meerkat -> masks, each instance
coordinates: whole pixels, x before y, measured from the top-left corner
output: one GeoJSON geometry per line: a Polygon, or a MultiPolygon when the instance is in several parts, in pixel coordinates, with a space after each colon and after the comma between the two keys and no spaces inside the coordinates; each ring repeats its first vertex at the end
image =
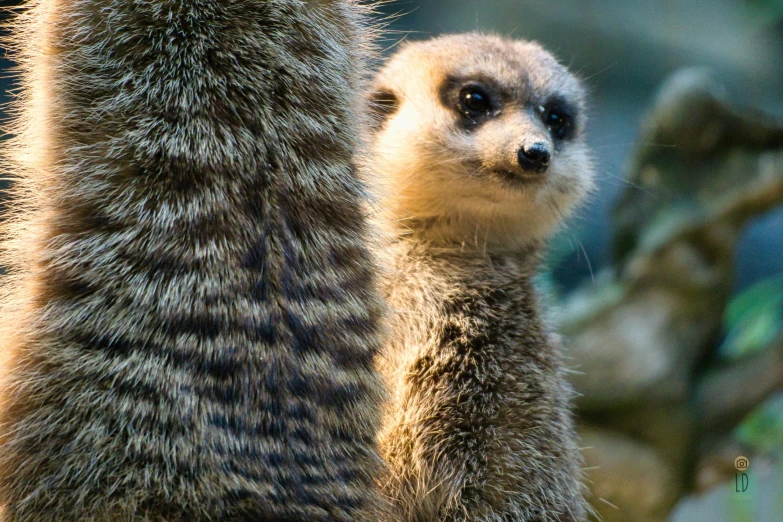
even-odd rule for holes
{"type": "Polygon", "coordinates": [[[14,23],[12,40],[23,86],[17,105],[14,142],[5,144],[6,170],[15,175],[13,213],[5,227],[3,290],[0,341],[0,519],[4,522],[228,522],[355,521],[378,522],[384,506],[375,484],[381,463],[376,447],[381,380],[374,368],[382,306],[366,241],[365,193],[351,158],[360,144],[361,66],[371,32],[364,7],[353,1],[223,0],[32,0],[14,23]]]}
{"type": "Polygon", "coordinates": [[[391,333],[378,361],[390,394],[379,441],[392,475],[384,488],[400,509],[401,519],[409,522],[442,521],[584,521],[587,510],[581,483],[581,459],[570,411],[571,395],[560,350],[545,324],[532,281],[547,239],[593,187],[593,168],[584,138],[585,96],[581,82],[538,44],[468,33],[407,44],[379,71],[371,99],[379,116],[370,149],[368,178],[375,184],[379,219],[390,237],[380,254],[387,271],[383,281],[384,295],[392,310],[391,333]]]}

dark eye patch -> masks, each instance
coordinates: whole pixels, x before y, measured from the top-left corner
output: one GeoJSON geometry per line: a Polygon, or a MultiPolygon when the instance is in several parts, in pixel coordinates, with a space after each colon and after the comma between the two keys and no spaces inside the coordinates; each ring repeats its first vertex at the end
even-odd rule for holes
{"type": "Polygon", "coordinates": [[[492,98],[485,88],[479,85],[467,85],[460,90],[458,98],[461,110],[465,117],[472,119],[476,119],[480,117],[488,115],[493,109],[493,103],[492,98]]]}
{"type": "Polygon", "coordinates": [[[559,141],[572,139],[576,132],[576,124],[577,110],[569,103],[559,98],[555,98],[550,100],[539,109],[540,115],[544,124],[547,128],[554,139],[559,141]]]}
{"type": "Polygon", "coordinates": [[[440,89],[440,97],[444,106],[454,111],[460,115],[459,124],[467,130],[475,127],[499,113],[502,107],[504,99],[504,93],[492,78],[479,75],[480,76],[456,77],[450,77],[442,85],[440,89]]]}

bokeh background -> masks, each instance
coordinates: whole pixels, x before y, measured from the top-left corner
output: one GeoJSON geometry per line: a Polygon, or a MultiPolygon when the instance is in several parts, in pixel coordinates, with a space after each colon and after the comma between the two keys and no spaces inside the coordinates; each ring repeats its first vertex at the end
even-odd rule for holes
{"type": "Polygon", "coordinates": [[[540,286],[550,296],[554,322],[566,338],[576,375],[580,423],[594,493],[593,503],[607,521],[656,522],[783,521],[783,393],[783,163],[783,0],[397,0],[382,6],[389,28],[385,53],[392,53],[402,41],[475,30],[540,41],[587,81],[592,98],[588,133],[597,165],[600,189],[577,218],[557,239],[540,286]],[[746,491],[733,461],[742,454],[751,460],[746,491]]]}
{"type": "MultiPolygon", "coordinates": [[[[578,217],[556,239],[540,285],[551,301],[552,321],[565,336],[574,372],[580,428],[595,507],[608,522],[768,522],[783,521],[783,333],[783,0],[389,0],[379,8],[388,25],[385,53],[391,53],[401,41],[475,30],[538,40],[584,78],[592,95],[588,138],[594,151],[600,188],[578,217]],[[750,458],[746,487],[733,462],[738,455],[750,458]]],[[[0,84],[5,102],[13,93],[13,64],[2,58],[0,84]]],[[[19,3],[3,1],[8,8],[19,3]]]]}

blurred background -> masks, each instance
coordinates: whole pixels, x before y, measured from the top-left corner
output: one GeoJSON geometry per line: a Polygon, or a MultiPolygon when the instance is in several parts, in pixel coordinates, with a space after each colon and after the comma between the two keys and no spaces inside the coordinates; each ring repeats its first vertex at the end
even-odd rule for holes
{"type": "Polygon", "coordinates": [[[381,7],[390,24],[385,53],[393,53],[400,41],[422,39],[445,33],[479,30],[539,41],[586,80],[592,97],[588,134],[597,165],[600,189],[556,241],[540,285],[551,299],[552,321],[566,338],[573,367],[581,433],[595,507],[608,522],[661,522],[783,521],[783,337],[783,7],[783,0],[665,0],[638,2],[623,0],[395,0],[381,7]],[[733,461],[741,455],[749,459],[749,469],[740,472],[733,461]]]}
{"type": "MultiPolygon", "coordinates": [[[[597,163],[599,189],[580,214],[555,240],[547,270],[539,283],[551,302],[552,321],[566,338],[577,398],[579,423],[594,506],[607,522],[783,522],[783,221],[783,0],[663,0],[640,2],[624,0],[388,0],[380,9],[389,24],[385,53],[392,53],[400,41],[475,30],[538,40],[584,78],[592,94],[588,135],[597,163]],[[738,471],[734,460],[746,456],[750,467],[738,471]]],[[[0,84],[5,100],[14,90],[10,63],[2,59],[0,84]]]]}

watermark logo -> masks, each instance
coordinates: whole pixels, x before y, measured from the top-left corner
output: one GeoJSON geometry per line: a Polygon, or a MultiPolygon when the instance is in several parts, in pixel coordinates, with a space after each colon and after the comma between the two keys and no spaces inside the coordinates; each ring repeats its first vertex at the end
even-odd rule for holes
{"type": "Polygon", "coordinates": [[[745,456],[740,456],[735,459],[734,464],[737,471],[735,475],[735,493],[744,493],[748,490],[749,484],[749,479],[747,473],[745,473],[749,467],[749,461],[745,456]]]}

